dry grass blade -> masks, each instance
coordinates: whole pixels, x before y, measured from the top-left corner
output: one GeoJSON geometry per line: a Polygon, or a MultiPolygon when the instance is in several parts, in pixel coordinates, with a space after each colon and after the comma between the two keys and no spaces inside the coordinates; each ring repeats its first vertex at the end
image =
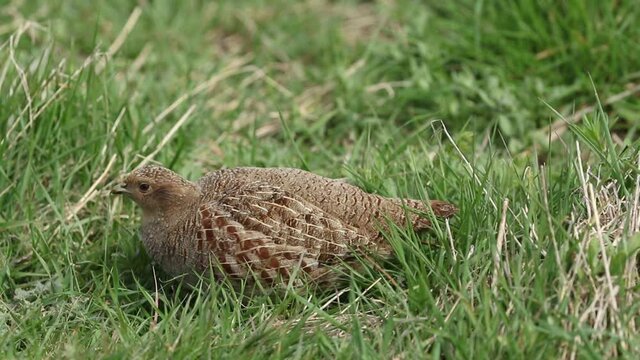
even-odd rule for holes
{"type": "Polygon", "coordinates": [[[454,239],[451,230],[449,219],[445,219],[445,224],[448,238],[450,243],[452,255],[454,262],[458,261],[457,260],[457,252],[454,245],[454,239]]]}
{"type": "Polygon", "coordinates": [[[155,266],[152,266],[152,270],[154,283],[154,298],[155,304],[154,312],[151,323],[150,328],[151,331],[155,331],[157,328],[158,319],[159,315],[159,295],[157,278],[155,268],[155,266]]]}
{"type": "MultiPolygon", "coordinates": [[[[116,118],[116,119],[110,129],[108,136],[109,139],[114,139],[114,136],[126,112],[126,108],[123,108],[120,112],[116,118]]],[[[103,147],[100,152],[100,157],[103,158],[106,154],[109,148],[109,142],[105,142],[105,143],[103,147]]]]}
{"type": "Polygon", "coordinates": [[[616,313],[618,310],[618,306],[616,298],[617,291],[617,287],[614,287],[611,276],[609,256],[608,256],[604,238],[605,236],[601,224],[598,206],[596,200],[593,184],[588,184],[588,192],[589,206],[593,207],[592,213],[599,242],[601,253],[609,294],[611,305],[616,313]]]}
{"type": "Polygon", "coordinates": [[[136,7],[132,12],[129,17],[122,29],[114,41],[110,46],[104,56],[101,60],[96,66],[95,70],[97,74],[101,73],[104,69],[107,62],[114,56],[124,43],[133,29],[137,23],[142,11],[140,7],[136,7]]]}
{"type": "Polygon", "coordinates": [[[194,111],[196,107],[195,105],[192,105],[174,125],[160,142],[155,150],[145,157],[138,166],[141,167],[149,163],[162,149],[173,137],[180,128],[186,123],[190,116],[194,111]]]}
{"type": "Polygon", "coordinates": [[[509,200],[507,197],[503,202],[502,213],[501,220],[499,225],[498,230],[496,245],[496,251],[494,255],[494,268],[492,282],[492,287],[494,294],[497,294],[497,290],[498,276],[501,266],[502,248],[505,241],[507,225],[506,218],[509,206],[509,200]]]}
{"type": "MultiPolygon", "coordinates": [[[[182,95],[166,108],[149,123],[143,130],[143,134],[148,134],[153,128],[155,126],[163,120],[186,100],[205,91],[209,91],[219,84],[222,80],[240,73],[250,71],[249,67],[243,67],[250,59],[249,57],[245,57],[236,59],[226,66],[223,70],[197,86],[192,90],[182,95]]],[[[147,142],[146,146],[151,142],[147,142]]]]}
{"type": "Polygon", "coordinates": [[[64,220],[68,221],[72,220],[78,213],[81,210],[85,207],[87,203],[93,199],[100,192],[96,190],[98,186],[104,182],[108,175],[111,169],[115,163],[116,155],[114,154],[110,159],[105,169],[104,170],[78,202],[73,206],[68,214],[64,220]]]}

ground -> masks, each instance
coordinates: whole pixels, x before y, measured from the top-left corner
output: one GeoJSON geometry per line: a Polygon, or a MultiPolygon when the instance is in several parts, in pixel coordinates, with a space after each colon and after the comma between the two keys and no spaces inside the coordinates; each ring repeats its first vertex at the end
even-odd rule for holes
{"type": "Polygon", "coordinates": [[[4,1],[0,2],[0,352],[1,358],[209,358],[605,358],[616,356],[635,358],[640,350],[637,323],[640,319],[637,251],[640,246],[640,192],[638,131],[640,123],[640,8],[631,2],[572,0],[563,2],[530,0],[479,2],[459,0],[429,4],[406,0],[362,1],[95,1],[4,1]],[[140,216],[133,204],[109,195],[108,188],[120,175],[144,161],[157,161],[192,179],[221,167],[248,166],[298,167],[351,182],[371,192],[392,196],[446,199],[461,208],[457,216],[422,235],[401,227],[386,235],[396,251],[396,260],[354,276],[342,292],[258,294],[246,299],[223,284],[192,291],[169,279],[147,257],[136,234],[140,216]]]}

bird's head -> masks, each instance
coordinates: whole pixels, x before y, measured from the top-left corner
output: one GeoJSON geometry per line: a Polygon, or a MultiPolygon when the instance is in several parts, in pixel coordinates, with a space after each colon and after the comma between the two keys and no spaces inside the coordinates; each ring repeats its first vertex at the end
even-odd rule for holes
{"type": "Polygon", "coordinates": [[[164,213],[179,209],[184,206],[189,205],[198,200],[200,196],[200,192],[198,186],[170,170],[160,166],[146,165],[131,172],[123,177],[122,181],[114,187],[111,194],[123,194],[130,198],[140,206],[146,214],[160,213],[164,213]]]}

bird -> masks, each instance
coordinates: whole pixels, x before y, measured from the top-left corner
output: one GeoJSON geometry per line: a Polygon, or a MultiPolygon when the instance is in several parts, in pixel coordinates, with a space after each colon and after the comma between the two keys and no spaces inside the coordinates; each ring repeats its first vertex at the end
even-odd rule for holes
{"type": "Polygon", "coordinates": [[[356,263],[359,257],[373,255],[378,258],[392,257],[392,247],[383,234],[393,224],[401,226],[409,224],[416,230],[429,229],[432,223],[424,216],[431,210],[436,217],[450,218],[458,211],[455,205],[434,199],[427,206],[421,201],[405,198],[391,198],[369,193],[341,179],[332,179],[299,169],[246,167],[228,168],[210,172],[196,181],[189,181],[173,171],[158,165],[145,165],[129,173],[112,189],[112,193],[125,195],[134,201],[142,210],[141,240],[145,249],[155,263],[171,276],[187,276],[204,273],[211,269],[216,279],[228,279],[236,283],[243,281],[258,283],[268,288],[306,279],[317,284],[334,284],[340,273],[339,267],[356,263]]]}

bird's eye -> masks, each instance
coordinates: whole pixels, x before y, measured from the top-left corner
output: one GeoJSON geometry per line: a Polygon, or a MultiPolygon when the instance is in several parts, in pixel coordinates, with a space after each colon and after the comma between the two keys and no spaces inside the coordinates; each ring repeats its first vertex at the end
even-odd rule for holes
{"type": "Polygon", "coordinates": [[[139,186],[139,190],[143,193],[144,193],[150,190],[150,185],[146,183],[140,183],[139,186]]]}

